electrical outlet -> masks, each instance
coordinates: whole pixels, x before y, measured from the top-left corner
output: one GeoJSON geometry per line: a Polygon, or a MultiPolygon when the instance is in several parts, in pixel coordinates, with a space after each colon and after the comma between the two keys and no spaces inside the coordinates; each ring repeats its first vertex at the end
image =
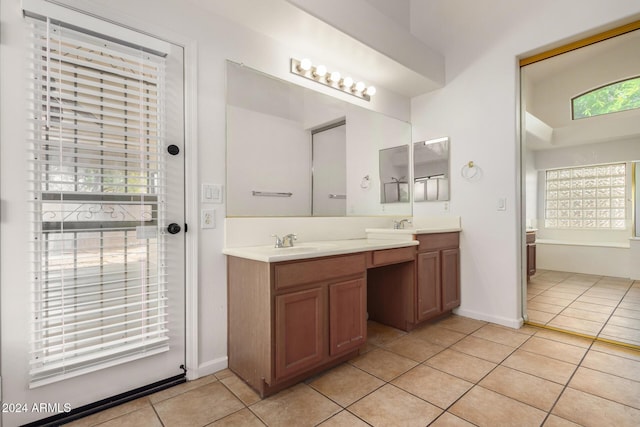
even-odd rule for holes
{"type": "Polygon", "coordinates": [[[216,209],[202,209],[201,212],[201,229],[216,229],[216,209]]]}

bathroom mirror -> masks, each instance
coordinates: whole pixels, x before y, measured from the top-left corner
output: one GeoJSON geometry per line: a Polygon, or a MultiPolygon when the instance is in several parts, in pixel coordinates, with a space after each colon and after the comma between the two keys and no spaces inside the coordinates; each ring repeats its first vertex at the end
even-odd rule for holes
{"type": "MultiPolygon", "coordinates": [[[[411,143],[411,127],[408,123],[268,75],[242,65],[227,61],[227,153],[227,175],[226,190],[227,216],[284,216],[411,215],[411,202],[388,205],[380,204],[380,192],[377,177],[379,167],[378,150],[411,143]],[[371,185],[362,185],[365,180],[371,185]]],[[[408,172],[401,174],[408,178],[408,172]]]]}
{"type": "Polygon", "coordinates": [[[379,168],[381,196],[380,199],[381,203],[406,203],[410,202],[409,177],[409,145],[405,145],[379,150],[379,168]]]}
{"type": "Polygon", "coordinates": [[[444,137],[435,139],[413,143],[414,193],[414,202],[437,201],[445,201],[449,200],[449,180],[450,176],[449,157],[449,137],[444,137]]]}

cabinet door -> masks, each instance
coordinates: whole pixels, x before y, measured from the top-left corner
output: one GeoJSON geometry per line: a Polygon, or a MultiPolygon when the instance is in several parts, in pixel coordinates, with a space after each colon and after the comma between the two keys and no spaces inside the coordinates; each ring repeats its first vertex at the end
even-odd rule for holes
{"type": "Polygon", "coordinates": [[[528,244],[527,245],[527,275],[530,276],[534,275],[536,272],[536,247],[535,243],[531,244],[532,243],[528,244]]]}
{"type": "Polygon", "coordinates": [[[323,288],[314,288],[307,290],[280,295],[275,297],[275,373],[276,379],[287,377],[313,367],[323,361],[325,356],[324,327],[326,320],[324,295],[323,288]]]}
{"type": "Polygon", "coordinates": [[[329,352],[331,356],[350,351],[365,343],[366,337],[366,284],[364,279],[357,279],[333,284],[329,286],[329,329],[330,343],[329,352]]]}
{"type": "Polygon", "coordinates": [[[442,277],[442,310],[445,311],[460,306],[460,300],[459,255],[459,249],[447,249],[441,251],[442,277]]]}
{"type": "Polygon", "coordinates": [[[417,320],[419,321],[428,319],[437,315],[442,311],[441,302],[441,294],[440,279],[441,275],[440,268],[440,253],[437,251],[418,253],[417,264],[417,294],[418,298],[417,305],[417,320]]]}

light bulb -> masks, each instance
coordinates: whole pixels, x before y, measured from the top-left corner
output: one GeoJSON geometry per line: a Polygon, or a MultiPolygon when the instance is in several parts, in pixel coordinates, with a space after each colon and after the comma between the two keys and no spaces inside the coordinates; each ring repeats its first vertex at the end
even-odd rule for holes
{"type": "Polygon", "coordinates": [[[327,73],[327,68],[323,65],[318,65],[315,69],[313,73],[314,77],[318,77],[320,78],[324,77],[327,73]]]}
{"type": "Polygon", "coordinates": [[[350,89],[353,84],[353,79],[350,77],[346,77],[342,79],[341,83],[341,87],[345,88],[350,89]]]}
{"type": "Polygon", "coordinates": [[[355,85],[354,90],[357,92],[363,92],[366,87],[365,83],[361,81],[358,81],[355,85]]]}
{"type": "Polygon", "coordinates": [[[332,72],[331,72],[328,78],[329,81],[333,83],[336,83],[340,81],[341,75],[338,71],[334,71],[332,72]]]}
{"type": "Polygon", "coordinates": [[[301,60],[297,68],[298,68],[299,71],[303,71],[305,72],[310,70],[312,65],[311,60],[307,58],[305,58],[301,60]]]}
{"type": "Polygon", "coordinates": [[[367,95],[371,96],[375,95],[377,91],[375,87],[374,86],[370,86],[365,90],[364,94],[367,95]]]}

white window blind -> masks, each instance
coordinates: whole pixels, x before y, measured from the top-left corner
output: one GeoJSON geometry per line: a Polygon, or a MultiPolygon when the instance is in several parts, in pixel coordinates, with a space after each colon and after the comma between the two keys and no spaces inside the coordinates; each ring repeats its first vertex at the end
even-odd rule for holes
{"type": "Polygon", "coordinates": [[[545,208],[545,228],[606,229],[626,229],[626,163],[621,163],[548,170],[546,173],[545,208]]]}
{"type": "Polygon", "coordinates": [[[163,223],[164,184],[163,129],[164,58],[48,21],[29,19],[31,27],[30,110],[30,137],[27,141],[32,175],[33,269],[31,387],[167,350],[167,296],[164,266],[164,239],[157,226],[163,223]]]}

